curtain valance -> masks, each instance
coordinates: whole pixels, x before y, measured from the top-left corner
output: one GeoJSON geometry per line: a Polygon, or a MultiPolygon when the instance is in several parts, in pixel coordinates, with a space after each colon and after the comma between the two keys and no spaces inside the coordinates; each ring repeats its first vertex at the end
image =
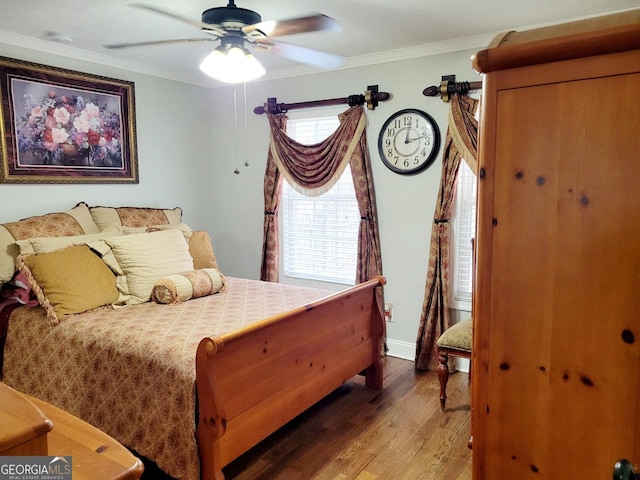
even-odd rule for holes
{"type": "Polygon", "coordinates": [[[340,115],[340,124],[336,131],[323,141],[313,145],[305,145],[298,142],[288,136],[277,115],[268,114],[271,130],[269,149],[276,166],[292,187],[300,193],[309,196],[318,196],[330,190],[340,177],[349,163],[363,133],[366,125],[366,117],[361,107],[354,107],[340,115]]]}

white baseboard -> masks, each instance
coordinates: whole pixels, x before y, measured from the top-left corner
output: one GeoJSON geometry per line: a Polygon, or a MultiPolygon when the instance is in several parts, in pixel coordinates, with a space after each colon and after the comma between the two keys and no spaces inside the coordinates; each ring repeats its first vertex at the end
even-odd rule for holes
{"type": "Polygon", "coordinates": [[[458,371],[467,373],[469,372],[470,364],[470,360],[465,358],[455,357],[456,364],[456,368],[458,371]]]}
{"type": "MultiPolygon", "coordinates": [[[[394,357],[412,361],[415,361],[416,349],[416,344],[414,343],[386,338],[387,349],[387,355],[394,357]]],[[[455,357],[456,365],[456,370],[469,373],[469,368],[470,360],[463,358],[455,357]]]]}
{"type": "Polygon", "coordinates": [[[387,355],[407,360],[415,361],[416,347],[415,343],[408,342],[387,338],[386,343],[388,348],[387,355]]]}

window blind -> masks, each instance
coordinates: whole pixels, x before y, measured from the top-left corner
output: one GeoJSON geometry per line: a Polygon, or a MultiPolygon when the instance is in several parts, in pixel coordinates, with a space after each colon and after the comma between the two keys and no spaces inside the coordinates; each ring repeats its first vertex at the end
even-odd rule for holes
{"type": "MultiPolygon", "coordinates": [[[[350,170],[348,166],[339,180],[331,190],[318,197],[308,197],[300,194],[284,182],[280,208],[282,224],[281,235],[283,273],[285,277],[354,285],[357,261],[357,244],[360,216],[350,170]]],[[[320,142],[334,132],[339,124],[338,117],[325,117],[288,120],[287,131],[289,136],[301,143],[310,145],[320,142]]]]}
{"type": "Polygon", "coordinates": [[[475,175],[463,159],[459,168],[456,186],[456,195],[452,225],[453,229],[452,238],[453,273],[452,304],[456,308],[471,311],[472,283],[472,248],[471,241],[475,234],[477,184],[475,175]]]}

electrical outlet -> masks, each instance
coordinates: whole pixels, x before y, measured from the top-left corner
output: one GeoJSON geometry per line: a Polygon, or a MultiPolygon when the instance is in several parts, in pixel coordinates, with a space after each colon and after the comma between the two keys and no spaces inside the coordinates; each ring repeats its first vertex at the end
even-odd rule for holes
{"type": "Polygon", "coordinates": [[[393,312],[394,314],[394,309],[393,305],[387,302],[385,302],[384,307],[384,312],[385,320],[388,322],[394,322],[394,317],[393,312]]]}

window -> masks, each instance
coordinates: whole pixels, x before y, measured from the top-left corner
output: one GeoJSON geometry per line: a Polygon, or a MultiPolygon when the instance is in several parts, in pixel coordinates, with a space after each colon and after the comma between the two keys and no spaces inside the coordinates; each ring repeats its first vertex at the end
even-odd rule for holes
{"type": "MultiPolygon", "coordinates": [[[[280,209],[281,229],[281,271],[284,283],[307,283],[316,281],[351,285],[355,284],[358,236],[360,217],[350,170],[348,166],[339,180],[330,191],[316,197],[307,197],[297,192],[284,180],[280,209]]],[[[289,119],[287,126],[288,135],[302,144],[314,144],[320,142],[334,132],[340,123],[337,116],[315,118],[289,119]]]]}
{"type": "Polygon", "coordinates": [[[455,202],[452,223],[452,263],[453,267],[451,295],[451,306],[458,309],[471,311],[472,284],[472,248],[471,241],[475,234],[477,185],[476,177],[464,160],[461,160],[457,181],[455,202]]]}

